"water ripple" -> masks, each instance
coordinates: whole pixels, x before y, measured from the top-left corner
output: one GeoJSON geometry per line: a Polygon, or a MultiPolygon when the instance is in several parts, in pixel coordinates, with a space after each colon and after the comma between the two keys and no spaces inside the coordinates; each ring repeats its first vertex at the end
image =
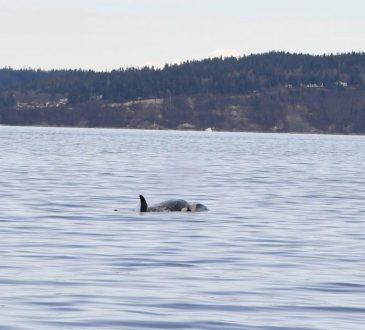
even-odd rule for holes
{"type": "Polygon", "coordinates": [[[365,163],[365,137],[308,135],[183,132],[8,127],[0,126],[0,138],[11,143],[0,144],[0,236],[0,330],[99,329],[182,329],[317,330],[340,329],[363,330],[365,322],[365,220],[365,205],[362,201],[365,194],[365,174],[360,164],[365,163]],[[201,213],[140,214],[136,211],[140,192],[152,203],[173,197],[205,202],[210,211],[201,213]]]}

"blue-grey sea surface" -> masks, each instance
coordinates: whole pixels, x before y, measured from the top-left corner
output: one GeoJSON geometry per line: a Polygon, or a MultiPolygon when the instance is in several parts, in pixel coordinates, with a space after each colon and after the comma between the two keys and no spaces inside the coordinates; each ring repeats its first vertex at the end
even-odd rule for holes
{"type": "Polygon", "coordinates": [[[222,329],[285,330],[323,329],[334,330],[365,329],[365,136],[353,136],[127,130],[19,127],[0,126],[0,330],[47,329],[222,329]],[[210,211],[197,213],[138,213],[138,194],[143,194],[151,205],[172,197],[205,203],[210,211]]]}

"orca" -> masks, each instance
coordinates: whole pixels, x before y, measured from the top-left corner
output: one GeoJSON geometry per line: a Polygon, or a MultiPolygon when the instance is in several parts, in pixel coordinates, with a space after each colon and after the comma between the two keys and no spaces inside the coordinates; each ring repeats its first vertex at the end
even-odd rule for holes
{"type": "Polygon", "coordinates": [[[140,201],[140,212],[192,212],[207,211],[208,209],[204,204],[194,202],[190,204],[186,201],[181,199],[173,199],[162,202],[153,206],[148,206],[147,202],[143,195],[139,195],[140,201]]]}

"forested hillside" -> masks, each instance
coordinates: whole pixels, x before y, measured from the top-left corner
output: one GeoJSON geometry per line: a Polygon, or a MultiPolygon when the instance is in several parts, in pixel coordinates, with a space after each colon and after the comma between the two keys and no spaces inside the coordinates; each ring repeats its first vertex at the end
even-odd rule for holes
{"type": "Polygon", "coordinates": [[[167,65],[161,69],[150,67],[121,69],[108,72],[99,72],[79,70],[60,70],[48,71],[27,69],[15,70],[8,68],[0,69],[0,124],[89,126],[163,128],[191,128],[202,129],[208,127],[227,130],[284,131],[319,132],[365,133],[365,53],[355,53],[317,56],[279,52],[271,52],[237,58],[217,58],[198,61],[188,61],[179,65],[167,65]]]}

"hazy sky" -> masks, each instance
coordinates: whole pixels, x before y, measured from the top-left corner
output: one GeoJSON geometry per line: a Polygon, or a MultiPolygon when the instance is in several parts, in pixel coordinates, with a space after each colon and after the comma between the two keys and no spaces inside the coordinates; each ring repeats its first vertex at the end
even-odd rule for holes
{"type": "Polygon", "coordinates": [[[239,55],[277,50],[318,54],[357,51],[365,51],[365,0],[305,0],[301,1],[289,0],[36,0],[0,0],[0,66],[43,68],[78,68],[102,70],[131,66],[141,66],[147,64],[159,65],[190,59],[199,59],[221,54],[239,55]]]}

